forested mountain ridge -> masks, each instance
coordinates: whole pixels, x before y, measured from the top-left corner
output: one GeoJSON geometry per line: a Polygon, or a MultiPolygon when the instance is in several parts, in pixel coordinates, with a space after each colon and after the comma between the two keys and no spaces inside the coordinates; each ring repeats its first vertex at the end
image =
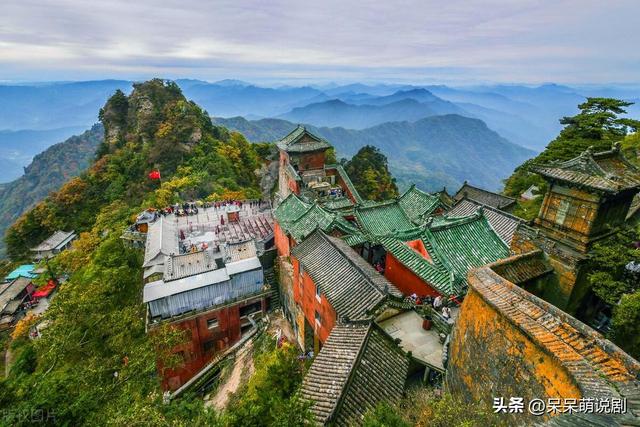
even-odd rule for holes
{"type": "MultiPolygon", "coordinates": [[[[489,189],[497,190],[502,187],[501,180],[509,175],[515,167],[536,153],[511,143],[487,127],[482,121],[457,115],[429,116],[415,122],[391,122],[360,130],[308,126],[311,130],[329,141],[335,146],[338,156],[351,157],[362,147],[369,145],[377,147],[389,160],[389,167],[401,187],[408,187],[412,182],[428,191],[439,191],[445,186],[453,190],[458,188],[466,179],[489,189]]],[[[224,119],[214,118],[214,122],[243,133],[251,141],[275,141],[295,128],[293,123],[275,119],[266,119],[251,121],[240,118],[224,119]]]]}
{"type": "MultiPolygon", "coordinates": [[[[195,104],[186,100],[177,85],[159,80],[135,85],[130,97],[118,92],[110,98],[100,113],[106,136],[98,151],[98,158],[85,173],[72,179],[18,219],[7,234],[8,250],[14,260],[26,256],[30,245],[57,229],[74,229],[81,234],[73,248],[49,263],[52,270],[68,274],[69,278],[60,288],[44,316],[49,323],[46,334],[36,342],[27,338],[28,326],[17,328],[12,346],[15,361],[7,378],[0,382],[0,407],[11,408],[9,417],[41,410],[55,410],[56,422],[65,425],[176,425],[189,420],[188,424],[211,424],[214,413],[205,413],[201,405],[184,401],[163,405],[156,370],[158,355],[165,367],[175,363],[163,353],[183,340],[181,335],[162,329],[151,335],[145,333],[145,309],[142,303],[141,251],[124,247],[120,235],[134,216],[144,208],[165,206],[182,198],[253,197],[259,193],[256,171],[261,164],[254,147],[240,135],[212,125],[208,116],[195,104]],[[149,180],[149,170],[161,170],[163,181],[149,180]]],[[[21,420],[8,418],[7,424],[18,425],[21,420]]]]}
{"type": "MultiPolygon", "coordinates": [[[[24,175],[13,181],[3,185],[0,189],[0,236],[4,237],[5,231],[21,214],[48,195],[50,192],[58,190],[68,180],[78,175],[86,169],[103,139],[104,130],[102,125],[98,124],[81,134],[70,138],[63,142],[53,145],[35,157],[30,165],[25,168],[24,175]]],[[[0,259],[6,255],[4,238],[0,242],[0,259]]]]}

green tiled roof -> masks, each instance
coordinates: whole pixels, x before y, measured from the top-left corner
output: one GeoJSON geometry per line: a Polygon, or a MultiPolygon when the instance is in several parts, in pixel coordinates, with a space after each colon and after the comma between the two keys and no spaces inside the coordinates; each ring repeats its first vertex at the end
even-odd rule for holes
{"type": "Polygon", "coordinates": [[[327,228],[333,223],[335,216],[322,208],[316,204],[313,204],[305,213],[287,227],[288,231],[297,242],[301,242],[307,236],[317,228],[325,230],[327,228]]]}
{"type": "Polygon", "coordinates": [[[298,242],[302,241],[307,236],[317,228],[327,232],[337,229],[346,234],[354,234],[359,233],[359,229],[343,218],[341,214],[329,211],[315,203],[310,205],[299,199],[296,195],[292,193],[281,203],[275,211],[274,215],[280,226],[298,242]]]}
{"type": "Polygon", "coordinates": [[[310,205],[299,199],[294,193],[290,193],[279,205],[274,211],[274,215],[280,224],[297,220],[301,216],[309,209],[310,205]]]}
{"type": "Polygon", "coordinates": [[[509,256],[509,249],[489,224],[481,211],[465,217],[441,217],[431,218],[424,226],[375,238],[379,243],[400,262],[423,280],[429,283],[437,290],[445,295],[461,293],[466,286],[466,277],[469,270],[509,256]],[[408,246],[405,242],[421,238],[431,258],[431,262],[408,246]]]}
{"type": "Polygon", "coordinates": [[[295,180],[297,181],[301,181],[301,177],[291,164],[288,164],[286,168],[287,173],[295,180]]]}
{"type": "Polygon", "coordinates": [[[415,226],[397,201],[394,200],[361,207],[355,209],[355,216],[358,223],[365,233],[379,236],[414,228],[415,226]]]}
{"type": "Polygon", "coordinates": [[[304,126],[298,125],[297,128],[276,143],[279,148],[285,151],[298,153],[324,150],[331,148],[331,144],[324,139],[309,132],[304,126]],[[306,135],[312,141],[302,141],[302,138],[306,135]]]}
{"type": "Polygon", "coordinates": [[[441,205],[440,196],[430,194],[416,188],[414,183],[409,189],[398,198],[398,202],[409,218],[416,223],[422,222],[424,216],[432,213],[441,205]]]}
{"type": "Polygon", "coordinates": [[[423,280],[431,284],[438,291],[447,296],[457,293],[456,284],[450,273],[432,255],[433,263],[429,261],[407,245],[405,242],[393,236],[379,238],[379,241],[386,251],[392,254],[397,260],[423,280]]]}
{"type": "Polygon", "coordinates": [[[454,218],[445,218],[426,227],[423,239],[429,252],[429,246],[441,261],[459,278],[466,278],[467,272],[471,269],[508,257],[510,253],[508,247],[496,233],[488,222],[481,210],[469,216],[454,218]]]}
{"type": "Polygon", "coordinates": [[[334,198],[330,199],[323,204],[323,207],[330,210],[342,210],[351,209],[354,204],[349,198],[345,197],[340,197],[338,198],[334,198]]]}
{"type": "Polygon", "coordinates": [[[370,241],[369,237],[361,233],[355,233],[343,237],[343,239],[348,245],[353,247],[364,243],[370,241]]]}

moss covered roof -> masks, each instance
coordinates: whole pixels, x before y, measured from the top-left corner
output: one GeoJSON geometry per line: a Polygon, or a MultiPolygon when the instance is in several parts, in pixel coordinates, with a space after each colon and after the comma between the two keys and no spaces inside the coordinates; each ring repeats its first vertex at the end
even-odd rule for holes
{"type": "Polygon", "coordinates": [[[298,125],[298,127],[276,143],[279,149],[292,153],[310,152],[324,150],[331,148],[331,144],[324,139],[310,132],[303,125],[298,125]]]}
{"type": "Polygon", "coordinates": [[[463,217],[439,217],[429,220],[424,226],[375,238],[386,251],[419,277],[444,295],[450,295],[462,293],[466,287],[466,277],[469,270],[509,256],[509,249],[489,224],[482,211],[478,211],[471,215],[463,217]],[[431,258],[427,259],[407,245],[407,241],[421,239],[431,258]]]}
{"type": "Polygon", "coordinates": [[[355,216],[358,223],[365,233],[375,236],[379,236],[410,229],[415,228],[415,225],[407,214],[402,208],[397,200],[393,200],[355,208],[355,216]]]}
{"type": "Polygon", "coordinates": [[[433,195],[425,192],[419,189],[414,184],[398,198],[398,203],[410,219],[415,222],[421,222],[425,216],[433,213],[436,209],[442,205],[439,195],[433,195]]]}
{"type": "Polygon", "coordinates": [[[587,150],[575,158],[562,162],[557,162],[544,165],[533,165],[531,170],[552,181],[557,181],[592,190],[614,194],[624,190],[640,188],[640,170],[629,162],[622,154],[618,143],[609,151],[594,153],[587,150]]]}

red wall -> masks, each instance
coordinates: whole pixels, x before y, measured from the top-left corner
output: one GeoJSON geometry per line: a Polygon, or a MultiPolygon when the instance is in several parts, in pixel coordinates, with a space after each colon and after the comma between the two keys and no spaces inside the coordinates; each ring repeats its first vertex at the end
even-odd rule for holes
{"type": "Polygon", "coordinates": [[[279,225],[279,224],[276,220],[274,223],[274,240],[277,251],[279,256],[290,256],[290,251],[289,238],[284,231],[279,225]]]}
{"type": "Polygon", "coordinates": [[[300,171],[318,169],[323,169],[325,164],[325,151],[317,151],[319,152],[305,153],[300,155],[298,159],[298,168],[300,171]]]}
{"type": "Polygon", "coordinates": [[[287,184],[290,191],[298,195],[300,194],[298,182],[287,175],[287,180],[288,180],[287,184]]]}
{"type": "Polygon", "coordinates": [[[386,254],[384,276],[392,283],[406,296],[412,295],[414,293],[419,296],[437,296],[441,294],[417,276],[410,270],[402,264],[394,257],[389,253],[386,254]]]}
{"type": "Polygon", "coordinates": [[[187,342],[172,349],[172,354],[182,352],[184,359],[184,363],[172,369],[163,369],[161,362],[157,365],[162,378],[162,390],[176,390],[190,379],[206,365],[213,357],[217,353],[225,350],[241,339],[241,326],[247,324],[248,319],[240,319],[240,308],[260,301],[263,314],[267,309],[267,302],[265,298],[259,297],[242,303],[203,313],[194,317],[172,323],[171,326],[186,331],[188,338],[187,342]],[[207,328],[207,321],[216,317],[219,325],[211,330],[207,328]],[[207,352],[204,348],[204,344],[211,341],[213,345],[207,352]]]}
{"type": "Polygon", "coordinates": [[[301,286],[299,271],[299,260],[292,258],[294,270],[294,283],[293,287],[294,299],[301,307],[307,320],[313,327],[317,336],[321,343],[325,342],[336,323],[337,316],[336,313],[323,293],[318,301],[316,294],[316,287],[313,281],[306,271],[304,272],[301,286]],[[320,315],[322,320],[320,326],[316,328],[315,317],[316,310],[320,315]]]}

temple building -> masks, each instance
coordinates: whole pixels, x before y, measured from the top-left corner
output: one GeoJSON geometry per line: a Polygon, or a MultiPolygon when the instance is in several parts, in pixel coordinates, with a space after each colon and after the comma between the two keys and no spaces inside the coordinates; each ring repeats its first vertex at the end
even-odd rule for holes
{"type": "Polygon", "coordinates": [[[320,230],[316,230],[301,243],[294,247],[291,254],[293,269],[293,296],[295,321],[294,328],[298,336],[299,345],[303,348],[312,348],[316,353],[326,341],[332,330],[339,321],[368,320],[374,317],[373,313],[389,299],[402,302],[402,293],[397,289],[354,251],[341,239],[327,235],[320,230]]]}
{"type": "Polygon", "coordinates": [[[319,200],[330,202],[334,208],[348,207],[363,201],[341,165],[330,165],[326,163],[326,151],[332,147],[327,141],[311,133],[303,126],[299,125],[296,129],[276,143],[280,153],[278,198],[282,200],[292,193],[306,198],[310,200],[319,200]]]}
{"type": "Polygon", "coordinates": [[[77,234],[73,231],[67,232],[58,230],[34,248],[30,248],[33,255],[33,259],[37,261],[44,259],[49,259],[55,256],[61,252],[71,247],[72,242],[77,238],[77,234]]]}
{"type": "Polygon", "coordinates": [[[315,359],[304,379],[301,390],[301,397],[310,402],[314,425],[326,425],[347,426],[360,425],[366,412],[374,409],[379,402],[398,403],[403,395],[411,357],[398,347],[392,338],[373,322],[367,321],[336,325],[325,345],[315,359]]]}
{"type": "Polygon", "coordinates": [[[453,200],[457,202],[464,198],[471,199],[482,204],[483,205],[488,206],[507,212],[511,212],[516,205],[517,199],[503,195],[470,185],[466,180],[463,184],[453,197],[453,200]]]}
{"type": "Polygon", "coordinates": [[[267,281],[264,265],[271,267],[264,259],[273,235],[271,214],[245,202],[240,206],[203,207],[192,215],[180,216],[173,214],[156,216],[148,224],[145,240],[145,253],[143,267],[143,301],[147,307],[147,331],[152,334],[159,327],[167,324],[180,330],[189,330],[189,339],[171,350],[180,360],[178,365],[170,369],[158,365],[164,390],[175,392],[191,380],[218,356],[227,351],[253,330],[255,321],[271,309],[277,294],[274,284],[267,281]]]}
{"type": "Polygon", "coordinates": [[[594,243],[614,234],[626,221],[635,196],[640,190],[640,170],[626,160],[620,151],[619,145],[615,145],[611,150],[597,153],[587,150],[577,157],[566,161],[534,166],[530,169],[544,178],[548,185],[540,211],[533,227],[520,224],[513,238],[511,248],[514,253],[523,253],[536,249],[543,250],[556,273],[557,280],[538,295],[570,314],[576,314],[589,291],[586,263],[591,248],[594,243]]]}

